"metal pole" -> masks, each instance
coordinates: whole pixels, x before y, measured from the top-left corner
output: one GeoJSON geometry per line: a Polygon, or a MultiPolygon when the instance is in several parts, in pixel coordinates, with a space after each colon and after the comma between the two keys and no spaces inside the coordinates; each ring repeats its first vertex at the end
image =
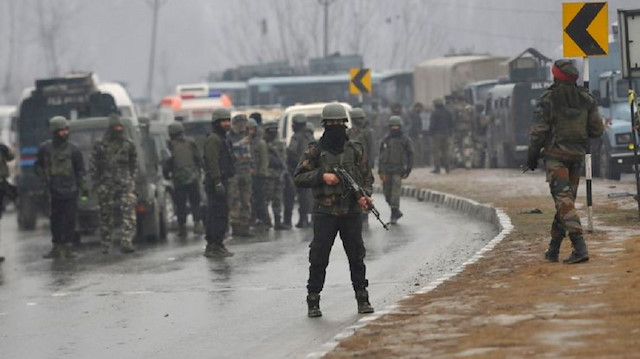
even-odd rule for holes
{"type": "MultiPolygon", "coordinates": [[[[585,168],[586,186],[587,208],[587,228],[588,232],[592,233],[594,229],[593,226],[593,212],[592,189],[592,161],[590,141],[587,141],[587,145],[585,157],[585,168]]],[[[583,75],[584,87],[589,91],[589,58],[584,56],[583,61],[583,75]]]]}
{"type": "Polygon", "coordinates": [[[157,30],[157,25],[159,9],[161,5],[158,0],[153,0],[153,3],[149,3],[150,6],[152,6],[153,14],[152,25],[151,42],[149,59],[148,74],[147,89],[146,93],[147,101],[152,102],[153,79],[154,75],[155,57],[156,38],[157,30]]]}
{"type": "Polygon", "coordinates": [[[324,50],[323,52],[324,58],[328,57],[328,29],[329,17],[328,19],[329,11],[329,1],[324,1],[324,50]]]}

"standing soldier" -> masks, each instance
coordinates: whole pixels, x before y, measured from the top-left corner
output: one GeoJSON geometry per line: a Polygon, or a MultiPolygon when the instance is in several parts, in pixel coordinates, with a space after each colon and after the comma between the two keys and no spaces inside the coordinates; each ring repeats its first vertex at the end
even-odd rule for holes
{"type": "MultiPolygon", "coordinates": [[[[307,117],[303,114],[295,114],[292,119],[294,135],[291,138],[290,143],[287,149],[287,159],[288,169],[290,173],[294,173],[299,160],[309,143],[313,141],[313,135],[307,131],[307,117]]],[[[308,228],[311,224],[308,217],[312,199],[311,192],[308,188],[296,188],[299,205],[299,220],[295,227],[300,228],[308,228]]]]}
{"type": "Polygon", "coordinates": [[[409,113],[409,117],[411,126],[408,132],[415,148],[415,163],[417,166],[421,166],[425,165],[424,150],[423,132],[422,121],[422,114],[424,110],[424,105],[420,102],[418,102],[413,105],[412,109],[409,113]]]}
{"type": "Polygon", "coordinates": [[[85,195],[87,191],[84,180],[85,170],[83,157],[76,145],[68,141],[69,132],[67,119],[62,116],[55,116],[49,120],[49,127],[53,138],[44,142],[39,146],[35,167],[36,174],[45,181],[50,200],[50,227],[52,235],[53,249],[42,257],[48,259],[62,259],[75,257],[76,253],[71,250],[69,246],[75,237],[76,218],[79,192],[85,195]]]}
{"type": "Polygon", "coordinates": [[[255,119],[251,118],[248,121],[248,130],[250,141],[250,145],[252,153],[252,194],[252,213],[251,218],[257,226],[264,229],[268,229],[271,225],[264,202],[263,183],[264,179],[268,172],[268,152],[266,143],[258,131],[258,124],[255,119]]]}
{"type": "Polygon", "coordinates": [[[323,124],[325,128],[322,138],[317,142],[311,142],[302,157],[294,174],[294,179],[297,186],[312,189],[314,200],[313,222],[314,236],[310,246],[309,257],[310,264],[307,291],[308,317],[318,317],[322,315],[319,305],[320,295],[324,285],[331,249],[339,232],[349,263],[352,284],[358,307],[358,313],[370,313],[374,311],[370,303],[367,289],[366,268],[364,263],[365,249],[362,237],[362,228],[361,213],[370,209],[373,178],[362,145],[348,140],[345,124],[348,120],[346,111],[341,104],[329,104],[324,106],[322,113],[323,124]],[[346,171],[364,188],[368,195],[357,198],[354,193],[348,193],[345,185],[333,171],[337,165],[346,171]]]}
{"type": "Polygon", "coordinates": [[[442,99],[435,99],[433,103],[434,105],[434,111],[431,113],[429,129],[429,134],[431,137],[432,153],[434,169],[431,173],[439,174],[441,167],[444,167],[445,172],[449,173],[449,148],[450,138],[453,131],[453,121],[451,112],[446,108],[442,99]]]}
{"type": "Polygon", "coordinates": [[[579,73],[572,61],[562,59],[556,61],[552,68],[554,83],[541,96],[535,109],[535,118],[530,130],[529,149],[527,167],[532,170],[537,168],[539,156],[544,155],[544,162],[551,193],[555,202],[556,212],[551,228],[551,238],[548,249],[545,253],[545,259],[552,262],[557,262],[561,243],[567,232],[572,243],[573,251],[563,262],[571,264],[589,261],[588,250],[584,239],[580,220],[574,205],[577,193],[583,160],[590,138],[597,138],[603,133],[604,129],[597,107],[597,103],[587,90],[576,85],[579,73]]]}
{"type": "MultiPolygon", "coordinates": [[[[15,201],[15,197],[16,193],[15,187],[8,182],[8,178],[10,175],[8,164],[8,162],[12,161],[15,157],[14,153],[7,145],[0,143],[0,218],[1,218],[5,208],[5,198],[9,198],[15,201]]],[[[0,255],[0,262],[4,261],[4,256],[0,255]]]]}
{"type": "Polygon", "coordinates": [[[213,131],[208,136],[204,144],[203,155],[205,175],[205,191],[207,195],[208,207],[206,225],[206,239],[207,245],[203,256],[210,258],[234,256],[226,248],[222,242],[229,223],[228,194],[227,190],[229,181],[234,175],[234,160],[232,147],[227,138],[227,133],[230,129],[231,113],[226,109],[220,108],[213,111],[212,116],[213,131]]]}
{"type": "Polygon", "coordinates": [[[234,158],[234,171],[235,175],[229,179],[228,193],[229,197],[229,216],[232,233],[233,236],[242,237],[249,237],[253,236],[250,230],[252,187],[252,158],[251,139],[250,139],[247,126],[248,120],[245,115],[240,114],[233,117],[231,123],[231,128],[228,137],[231,144],[234,158]]]}
{"type": "Polygon", "coordinates": [[[100,212],[100,231],[103,250],[103,254],[108,254],[111,249],[116,220],[116,214],[121,217],[121,228],[120,249],[122,253],[130,253],[134,252],[132,241],[134,237],[136,228],[136,216],[135,207],[136,203],[135,186],[137,171],[137,152],[134,144],[127,136],[120,116],[116,114],[110,114],[108,121],[108,128],[100,141],[95,144],[91,160],[91,172],[93,184],[97,190],[100,212]]]}
{"type": "Polygon", "coordinates": [[[202,217],[200,211],[201,200],[200,195],[200,186],[199,182],[201,177],[202,159],[195,141],[191,138],[184,135],[184,129],[182,123],[178,122],[174,122],[169,125],[168,130],[170,137],[168,144],[171,156],[166,162],[165,171],[165,177],[173,179],[173,195],[176,206],[178,229],[178,235],[184,238],[187,234],[186,226],[187,210],[187,201],[188,199],[194,223],[194,234],[203,234],[202,217]]]}
{"type": "Polygon", "coordinates": [[[271,205],[274,221],[274,230],[286,230],[292,228],[283,224],[281,215],[282,211],[283,183],[284,172],[286,171],[285,158],[285,153],[284,144],[277,138],[278,132],[278,122],[269,122],[264,124],[265,140],[267,144],[268,154],[268,170],[264,182],[265,205],[267,209],[271,205]]]}
{"type": "MultiPolygon", "coordinates": [[[[352,123],[352,127],[346,131],[351,141],[358,142],[363,146],[370,171],[372,169],[375,157],[376,159],[376,155],[374,152],[374,137],[373,132],[369,127],[366,120],[364,111],[359,108],[355,108],[349,112],[352,123]]],[[[368,222],[368,213],[365,212],[362,219],[364,223],[368,222]]]]}
{"type": "Polygon", "coordinates": [[[402,217],[403,213],[399,210],[402,180],[407,178],[412,170],[414,153],[411,139],[402,132],[402,119],[397,116],[392,116],[389,120],[389,132],[386,137],[382,140],[380,147],[379,162],[378,169],[380,178],[383,183],[383,190],[385,198],[391,209],[391,213],[390,224],[396,224],[398,219],[402,217]]]}

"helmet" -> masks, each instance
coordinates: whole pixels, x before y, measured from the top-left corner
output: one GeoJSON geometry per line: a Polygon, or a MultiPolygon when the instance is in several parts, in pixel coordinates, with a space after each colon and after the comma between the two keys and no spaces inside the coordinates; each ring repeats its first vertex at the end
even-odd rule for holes
{"type": "Polygon", "coordinates": [[[179,134],[184,132],[184,128],[181,122],[172,122],[168,127],[168,131],[170,136],[175,136],[179,134]]]}
{"type": "Polygon", "coordinates": [[[253,118],[249,118],[247,124],[248,128],[257,128],[258,126],[258,125],[257,121],[253,118]]]}
{"type": "Polygon", "coordinates": [[[305,124],[307,121],[307,119],[306,115],[299,113],[297,114],[295,114],[292,119],[293,124],[305,124]]]}
{"type": "Polygon", "coordinates": [[[278,129],[278,122],[274,121],[272,122],[268,122],[263,124],[263,127],[266,132],[273,131],[277,131],[278,129]]]}
{"type": "Polygon", "coordinates": [[[248,120],[246,115],[242,114],[238,114],[233,117],[231,121],[233,125],[239,122],[244,121],[246,122],[248,120]]]}
{"type": "Polygon", "coordinates": [[[433,101],[433,105],[436,107],[444,106],[444,102],[443,99],[439,98],[437,98],[433,101]]]}
{"type": "Polygon", "coordinates": [[[391,116],[388,121],[388,126],[402,126],[402,118],[398,116],[391,116]]]}
{"type": "Polygon", "coordinates": [[[353,108],[349,113],[352,120],[359,119],[364,119],[365,117],[364,111],[360,108],[353,108]]]}
{"type": "Polygon", "coordinates": [[[250,114],[249,117],[250,118],[254,119],[257,123],[259,125],[261,125],[263,120],[262,121],[262,117],[261,113],[257,112],[254,112],[250,114]]]}
{"type": "Polygon", "coordinates": [[[343,120],[348,121],[347,113],[344,107],[340,104],[336,103],[331,103],[333,104],[328,104],[323,107],[322,114],[322,121],[329,120],[343,120]]]}
{"type": "Polygon", "coordinates": [[[120,115],[117,114],[117,113],[113,113],[109,115],[108,120],[108,124],[109,128],[112,128],[116,126],[122,126],[123,124],[120,115]]]}
{"type": "Polygon", "coordinates": [[[64,129],[68,128],[68,121],[65,117],[61,116],[53,116],[49,121],[49,126],[50,132],[54,133],[62,129],[64,129]]]}
{"type": "Polygon", "coordinates": [[[212,121],[214,122],[222,120],[230,120],[231,118],[231,114],[228,109],[222,108],[216,108],[212,113],[212,121]]]}

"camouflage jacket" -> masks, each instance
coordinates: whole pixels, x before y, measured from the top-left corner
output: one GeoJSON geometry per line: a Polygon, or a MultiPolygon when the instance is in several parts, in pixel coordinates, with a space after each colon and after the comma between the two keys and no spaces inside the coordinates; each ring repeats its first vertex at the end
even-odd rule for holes
{"type": "Polygon", "coordinates": [[[281,176],[287,170],[286,165],[286,157],[284,143],[277,139],[267,142],[268,158],[268,166],[267,177],[272,178],[276,178],[281,176]]]}
{"type": "Polygon", "coordinates": [[[382,141],[380,145],[380,149],[378,169],[378,173],[389,174],[402,174],[408,169],[412,168],[413,164],[413,155],[414,153],[411,139],[403,133],[396,135],[388,134],[382,141]]]}
{"type": "Polygon", "coordinates": [[[327,151],[322,150],[318,142],[311,142],[307,147],[294,173],[294,181],[297,186],[303,188],[311,188],[315,200],[314,207],[315,213],[339,216],[350,214],[363,213],[357,203],[356,195],[348,192],[343,183],[331,187],[323,182],[323,173],[333,173],[333,167],[340,167],[344,169],[360,184],[367,194],[371,195],[374,178],[368,165],[365,153],[361,144],[351,141],[346,141],[342,154],[334,155],[327,151]]]}
{"type": "Polygon", "coordinates": [[[569,108],[565,106],[555,105],[552,99],[553,91],[562,90],[562,86],[576,86],[574,83],[561,83],[553,85],[542,94],[534,110],[534,117],[529,136],[529,158],[538,158],[541,151],[544,147],[544,156],[558,159],[581,160],[585,154],[589,138],[596,138],[602,135],[604,128],[601,118],[598,112],[596,100],[583,88],[577,86],[580,106],[576,108],[569,108]]]}
{"type": "Polygon", "coordinates": [[[268,173],[268,166],[269,162],[268,155],[268,151],[266,141],[260,137],[256,135],[251,141],[252,157],[252,162],[253,174],[265,177],[268,173]]]}
{"type": "Polygon", "coordinates": [[[252,171],[252,157],[251,140],[247,132],[236,133],[232,130],[227,137],[232,147],[234,159],[235,174],[250,174],[252,171]]]}
{"type": "Polygon", "coordinates": [[[137,172],[137,151],[135,146],[131,139],[115,137],[108,132],[94,146],[90,163],[90,170],[91,176],[94,186],[104,185],[108,187],[119,186],[129,186],[131,189],[135,183],[137,172]]]}

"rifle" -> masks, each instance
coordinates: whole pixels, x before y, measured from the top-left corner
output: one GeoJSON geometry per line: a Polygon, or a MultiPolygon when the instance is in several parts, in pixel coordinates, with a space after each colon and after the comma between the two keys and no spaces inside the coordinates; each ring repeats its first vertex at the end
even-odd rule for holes
{"type": "MultiPolygon", "coordinates": [[[[343,169],[338,167],[334,167],[333,169],[336,174],[349,191],[352,191],[356,197],[358,199],[363,196],[367,197],[365,190],[355,181],[347,171],[343,169]]],[[[379,212],[370,200],[369,202],[370,212],[373,213],[376,218],[382,225],[385,230],[389,230],[388,224],[385,223],[381,220],[379,212]]]]}

